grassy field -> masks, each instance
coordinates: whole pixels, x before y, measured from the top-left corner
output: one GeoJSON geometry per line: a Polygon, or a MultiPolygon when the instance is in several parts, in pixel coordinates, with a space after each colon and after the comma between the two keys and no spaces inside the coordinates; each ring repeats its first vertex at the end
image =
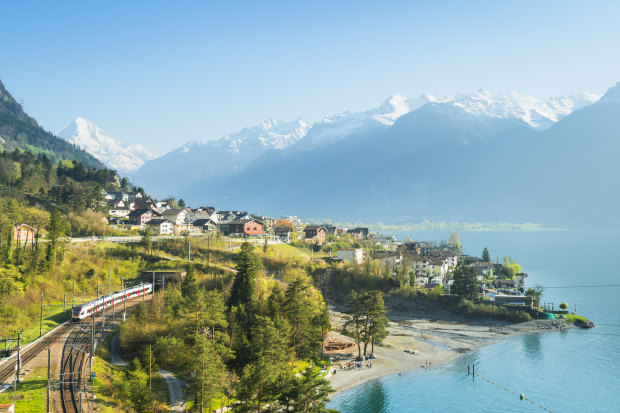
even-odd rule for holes
{"type": "MultiPolygon", "coordinates": [[[[18,386],[16,393],[18,398],[24,398],[16,401],[15,408],[15,412],[26,413],[39,413],[45,411],[46,399],[47,371],[47,367],[41,367],[30,372],[18,386]]],[[[12,403],[13,393],[13,387],[0,394],[0,404],[8,403],[12,403]]]]}

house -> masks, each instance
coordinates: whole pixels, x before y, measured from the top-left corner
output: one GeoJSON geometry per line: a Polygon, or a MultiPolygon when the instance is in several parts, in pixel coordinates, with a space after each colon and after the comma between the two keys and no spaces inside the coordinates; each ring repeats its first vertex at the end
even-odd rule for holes
{"type": "Polygon", "coordinates": [[[20,242],[34,241],[37,231],[38,230],[26,224],[21,224],[13,227],[13,240],[20,242]]]}
{"type": "Polygon", "coordinates": [[[397,249],[403,253],[405,253],[419,255],[422,253],[419,242],[408,242],[410,243],[405,243],[399,246],[397,249]]]}
{"type": "Polygon", "coordinates": [[[306,240],[310,240],[318,244],[322,244],[325,242],[326,234],[326,230],[324,226],[308,225],[304,230],[306,240]]]}
{"type": "Polygon", "coordinates": [[[494,280],[493,285],[499,290],[507,291],[513,293],[517,293],[518,291],[518,286],[516,281],[514,280],[494,280]]]}
{"type": "Polygon", "coordinates": [[[153,201],[149,199],[145,199],[137,198],[136,199],[128,201],[129,205],[129,208],[133,210],[138,209],[151,209],[153,206],[153,201]]]}
{"type": "Polygon", "coordinates": [[[149,228],[150,228],[155,232],[159,234],[173,234],[173,223],[166,219],[152,219],[145,224],[149,228]]]}
{"type": "Polygon", "coordinates": [[[0,404],[0,413],[15,413],[15,405],[13,404],[0,404]]]}
{"type": "Polygon", "coordinates": [[[489,276],[492,274],[493,268],[493,264],[489,262],[476,261],[468,265],[471,267],[473,267],[476,272],[477,276],[489,276]]]}
{"type": "Polygon", "coordinates": [[[364,254],[362,248],[348,248],[346,249],[341,249],[337,250],[337,258],[356,264],[360,264],[363,262],[364,254]]]}
{"type": "Polygon", "coordinates": [[[235,236],[261,235],[265,233],[263,230],[263,223],[255,219],[242,219],[240,220],[234,220],[228,224],[228,231],[229,235],[235,236]]]}
{"type": "Polygon", "coordinates": [[[371,258],[378,261],[382,269],[388,274],[392,273],[395,269],[401,266],[403,257],[401,253],[397,251],[396,252],[388,251],[380,251],[371,254],[371,258]]]}
{"type": "Polygon", "coordinates": [[[206,232],[218,230],[218,225],[211,219],[201,219],[203,218],[193,221],[192,225],[196,228],[203,232],[206,232]]]}
{"type": "Polygon", "coordinates": [[[132,201],[134,201],[143,198],[143,195],[139,192],[129,192],[125,195],[127,196],[127,200],[132,201]]]}
{"type": "Polygon", "coordinates": [[[127,201],[128,200],[128,196],[124,193],[119,191],[112,191],[106,193],[105,198],[107,200],[123,201],[127,201]]]}
{"type": "Polygon", "coordinates": [[[274,234],[281,242],[288,243],[291,241],[291,235],[292,231],[291,227],[287,226],[276,226],[274,229],[274,234]]]}
{"type": "Polygon", "coordinates": [[[217,222],[220,224],[227,224],[233,221],[237,220],[248,219],[252,219],[247,212],[243,211],[236,211],[226,210],[224,211],[219,211],[215,214],[217,214],[217,222]]]}
{"type": "Polygon", "coordinates": [[[426,255],[410,254],[405,254],[405,260],[411,263],[411,268],[417,276],[426,276],[430,277],[435,276],[439,276],[444,277],[448,272],[450,267],[445,259],[444,260],[426,255]]]}
{"type": "Polygon", "coordinates": [[[167,219],[176,225],[184,224],[186,219],[186,211],[182,209],[174,208],[164,210],[161,214],[163,219],[167,219]]]}
{"type": "Polygon", "coordinates": [[[179,224],[174,224],[173,229],[173,234],[178,236],[179,235],[197,235],[201,233],[201,229],[197,228],[193,224],[184,222],[179,224]]]}
{"type": "Polygon", "coordinates": [[[153,218],[153,211],[149,209],[141,209],[132,211],[128,216],[128,223],[132,225],[138,225],[142,227],[149,221],[153,218]]]}
{"type": "Polygon", "coordinates": [[[217,215],[212,207],[202,207],[194,210],[190,208],[186,208],[186,219],[185,217],[186,222],[191,223],[197,220],[210,220],[217,224],[217,215]]]}
{"type": "Polygon", "coordinates": [[[364,227],[358,227],[347,231],[348,234],[352,235],[357,238],[362,239],[368,238],[369,233],[369,229],[364,227]]]}
{"type": "Polygon", "coordinates": [[[496,304],[507,305],[518,305],[523,306],[530,305],[531,299],[525,296],[509,295],[501,295],[499,294],[494,296],[494,300],[496,304]]]}
{"type": "Polygon", "coordinates": [[[110,209],[108,212],[109,215],[113,217],[128,217],[131,212],[131,210],[127,208],[116,208],[114,209],[110,209]]]}

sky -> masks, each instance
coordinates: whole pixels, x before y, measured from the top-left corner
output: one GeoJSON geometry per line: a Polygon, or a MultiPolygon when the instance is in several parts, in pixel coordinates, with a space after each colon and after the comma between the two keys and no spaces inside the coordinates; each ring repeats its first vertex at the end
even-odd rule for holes
{"type": "Polygon", "coordinates": [[[603,93],[620,79],[620,1],[445,1],[264,1],[260,2],[158,1],[21,1],[0,1],[0,81],[44,128],[55,133],[79,115],[93,122],[110,135],[126,143],[141,143],[159,156],[194,139],[215,139],[267,119],[290,120],[300,117],[313,121],[347,110],[362,111],[376,106],[395,93],[413,97],[425,92],[443,95],[471,92],[483,88],[494,93],[517,92],[542,99],[579,92],[603,93]]]}

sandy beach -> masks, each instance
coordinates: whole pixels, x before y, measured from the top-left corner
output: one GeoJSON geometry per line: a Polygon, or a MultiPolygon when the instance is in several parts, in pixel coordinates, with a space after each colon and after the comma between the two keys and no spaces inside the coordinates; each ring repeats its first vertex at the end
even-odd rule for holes
{"type": "MultiPolygon", "coordinates": [[[[466,353],[486,345],[492,344],[514,335],[535,332],[562,330],[573,328],[572,324],[564,320],[534,320],[526,323],[514,324],[496,321],[482,321],[478,322],[456,318],[452,319],[414,318],[405,314],[390,315],[389,335],[380,346],[374,348],[375,359],[371,360],[372,368],[366,367],[367,361],[362,362],[363,368],[341,368],[357,358],[358,352],[357,345],[343,350],[329,353],[333,359],[333,369],[337,370],[336,374],[332,374],[330,379],[333,388],[339,393],[379,377],[411,370],[424,369],[428,362],[432,368],[449,362],[466,353]],[[405,352],[406,349],[414,352],[405,352]]],[[[331,338],[340,341],[353,341],[339,334],[343,321],[343,314],[336,312],[331,312],[332,327],[331,338]]],[[[370,344],[367,353],[370,354],[370,344]]]]}

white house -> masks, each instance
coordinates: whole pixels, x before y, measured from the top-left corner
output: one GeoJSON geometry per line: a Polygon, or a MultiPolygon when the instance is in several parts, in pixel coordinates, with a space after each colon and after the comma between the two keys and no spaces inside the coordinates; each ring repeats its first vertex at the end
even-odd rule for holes
{"type": "Polygon", "coordinates": [[[166,219],[154,219],[147,222],[146,225],[150,228],[154,229],[158,233],[163,235],[172,234],[173,232],[173,223],[166,219]]]}
{"type": "Polygon", "coordinates": [[[348,248],[346,249],[339,249],[337,252],[337,258],[357,264],[361,264],[363,261],[363,248],[348,248]]]}
{"type": "Polygon", "coordinates": [[[174,223],[174,224],[179,225],[184,224],[186,219],[186,211],[182,209],[171,208],[171,209],[164,210],[161,214],[164,219],[167,219],[174,223]]]}

